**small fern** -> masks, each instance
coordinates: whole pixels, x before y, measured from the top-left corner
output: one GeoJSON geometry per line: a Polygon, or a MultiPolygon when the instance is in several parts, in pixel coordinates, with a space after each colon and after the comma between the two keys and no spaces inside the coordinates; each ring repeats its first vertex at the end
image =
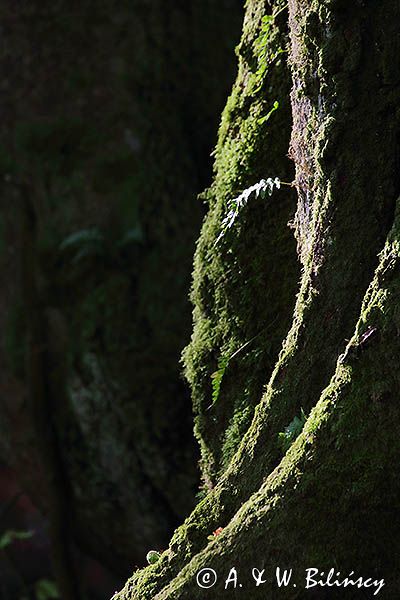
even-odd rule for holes
{"type": "Polygon", "coordinates": [[[267,195],[271,196],[275,188],[278,189],[283,185],[292,185],[281,182],[279,178],[275,177],[274,179],[270,178],[264,179],[243,191],[243,192],[230,203],[229,211],[222,221],[222,229],[216,241],[216,244],[222,239],[227,231],[232,228],[242,208],[247,205],[249,199],[253,196],[257,198],[259,196],[264,199],[267,195]]]}
{"type": "Polygon", "coordinates": [[[85,245],[94,244],[100,244],[104,242],[104,238],[101,232],[96,228],[89,229],[85,229],[77,231],[73,233],[68,236],[61,242],[60,246],[60,250],[66,250],[72,248],[79,248],[85,245]]]}
{"type": "Polygon", "coordinates": [[[78,230],[66,237],[60,244],[59,249],[63,254],[68,253],[71,257],[72,263],[74,264],[78,263],[84,259],[96,256],[103,256],[106,252],[105,239],[102,233],[96,228],[78,230]]]}
{"type": "Polygon", "coordinates": [[[285,431],[278,434],[279,440],[283,451],[286,452],[301,433],[307,418],[306,414],[305,414],[303,409],[301,409],[301,417],[296,416],[285,429],[285,431]]]}

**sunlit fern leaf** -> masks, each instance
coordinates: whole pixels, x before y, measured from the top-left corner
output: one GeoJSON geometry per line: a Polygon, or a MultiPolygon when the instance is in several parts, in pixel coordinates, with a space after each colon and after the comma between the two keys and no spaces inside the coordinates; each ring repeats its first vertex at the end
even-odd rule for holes
{"type": "Polygon", "coordinates": [[[241,209],[246,206],[250,198],[254,196],[256,198],[260,197],[264,199],[267,195],[271,196],[274,190],[281,188],[281,182],[279,178],[271,178],[269,177],[251,186],[245,190],[237,197],[230,202],[228,206],[228,212],[222,221],[221,227],[221,231],[215,243],[217,244],[224,236],[227,231],[232,228],[239,215],[241,209]]]}

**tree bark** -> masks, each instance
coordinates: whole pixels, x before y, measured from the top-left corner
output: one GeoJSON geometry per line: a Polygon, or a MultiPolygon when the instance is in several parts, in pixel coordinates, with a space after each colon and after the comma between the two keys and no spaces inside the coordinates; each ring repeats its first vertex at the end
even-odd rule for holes
{"type": "Polygon", "coordinates": [[[295,213],[295,193],[287,188],[268,201],[254,200],[242,212],[239,224],[220,240],[221,222],[226,213],[228,203],[244,189],[264,178],[277,176],[289,182],[294,178],[292,166],[286,155],[290,136],[290,77],[285,55],[288,39],[286,3],[277,1],[271,10],[270,2],[248,2],[241,43],[238,48],[239,62],[237,80],[222,116],[215,160],[215,179],[212,186],[205,194],[209,208],[196,249],[192,298],[194,305],[194,331],[190,345],[185,349],[184,358],[187,378],[191,386],[195,413],[195,430],[202,452],[203,478],[207,488],[212,487],[228,465],[251,421],[263,388],[272,370],[290,321],[299,273],[294,239],[287,224],[295,213]],[[219,380],[219,392],[212,395],[212,381],[219,380]],[[280,106],[268,116],[276,101],[280,106]],[[270,18],[266,25],[263,19],[270,18]]]}
{"type": "MultiPolygon", "coordinates": [[[[293,127],[290,153],[296,165],[295,184],[299,194],[295,224],[299,255],[303,269],[292,322],[266,390],[260,400],[247,433],[220,480],[175,534],[169,549],[153,568],[136,573],[117,598],[125,599],[231,597],[247,593],[252,598],[307,598],[316,591],[306,591],[300,579],[306,568],[315,566],[324,571],[332,567],[346,575],[353,571],[371,577],[386,578],[386,598],[398,597],[398,566],[393,558],[399,551],[398,511],[399,485],[396,469],[400,456],[397,427],[399,382],[395,366],[399,351],[397,297],[399,285],[399,225],[396,203],[399,193],[399,119],[400,71],[394,58],[398,42],[399,5],[390,1],[349,4],[337,1],[290,0],[289,11],[293,127]],[[285,453],[281,435],[302,409],[307,417],[303,431],[285,453]],[[196,574],[207,566],[226,576],[209,593],[196,584],[196,574]],[[276,566],[295,569],[297,586],[278,590],[273,571],[276,566]],[[222,587],[232,565],[237,567],[247,592],[222,587]],[[252,567],[265,571],[267,582],[257,588],[251,574],[252,567]],[[219,526],[224,531],[210,543],[206,537],[219,526]]],[[[357,597],[358,590],[349,590],[347,598],[357,597]]],[[[334,590],[332,597],[343,597],[343,590],[334,590]]],[[[326,590],[318,589],[315,597],[322,598],[326,590]]]]}

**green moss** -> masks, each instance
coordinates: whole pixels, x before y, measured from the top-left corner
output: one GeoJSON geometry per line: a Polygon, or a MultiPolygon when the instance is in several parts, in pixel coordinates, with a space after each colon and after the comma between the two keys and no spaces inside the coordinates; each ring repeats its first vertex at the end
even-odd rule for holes
{"type": "MultiPolygon", "coordinates": [[[[397,396],[400,383],[395,365],[399,350],[396,333],[400,325],[396,299],[400,290],[399,267],[400,263],[399,224],[397,220],[385,246],[374,278],[365,295],[360,318],[343,357],[339,358],[334,375],[310,415],[303,431],[278,466],[259,489],[240,509],[218,539],[197,555],[157,597],[161,599],[201,598],[203,593],[196,583],[196,574],[203,568],[210,565],[219,573],[229,574],[227,565],[235,565],[242,579],[250,585],[252,568],[255,564],[273,574],[277,565],[294,570],[297,587],[286,589],[285,598],[306,598],[303,573],[312,565],[325,572],[333,567],[345,577],[351,571],[363,576],[372,575],[378,579],[384,578],[387,598],[395,598],[398,593],[397,583],[398,569],[395,557],[399,550],[398,521],[396,517],[399,482],[394,466],[400,458],[398,428],[399,412],[397,396]],[[367,343],[363,341],[362,331],[373,327],[380,333],[367,343]]],[[[256,589],[253,581],[252,597],[259,599],[276,592],[276,581],[265,576],[266,583],[256,589]]],[[[224,592],[228,598],[235,595],[232,589],[224,592]]],[[[224,582],[218,582],[221,590],[224,582]]]]}
{"type": "MultiPolygon", "coordinates": [[[[299,196],[296,226],[303,271],[292,323],[266,390],[254,412],[254,419],[220,480],[179,529],[171,545],[168,566],[135,577],[157,598],[197,598],[203,593],[195,584],[195,573],[205,565],[224,573],[228,563],[248,569],[262,561],[263,566],[320,564],[322,569],[340,554],[344,569],[382,567],[390,578],[399,568],[392,558],[398,555],[398,477],[392,466],[399,461],[397,360],[398,348],[398,229],[397,220],[383,255],[377,259],[392,224],[398,189],[398,140],[393,132],[398,130],[398,88],[380,92],[381,74],[386,72],[384,47],[393,47],[399,10],[389,1],[378,8],[339,3],[292,3],[293,50],[292,67],[294,82],[291,155],[296,163],[296,180],[299,196]],[[301,409],[310,414],[303,432],[283,457],[278,435],[301,409]],[[362,62],[358,48],[340,76],[341,67],[349,49],[343,41],[354,33],[357,41],[361,32],[364,52],[362,62]],[[207,535],[218,526],[225,527],[217,543],[207,546],[207,535]],[[385,534],[395,521],[397,529],[393,538],[385,534]],[[368,42],[372,37],[379,43],[380,53],[368,42]],[[388,490],[389,503],[381,490],[388,490]]],[[[207,452],[217,457],[220,440],[213,441],[206,415],[206,387],[220,355],[231,348],[219,340],[237,342],[240,334],[243,286],[234,288],[242,301],[235,304],[235,294],[228,292],[231,274],[240,262],[241,253],[235,245],[236,238],[245,246],[248,215],[228,247],[216,250],[210,242],[229,199],[236,196],[244,182],[231,194],[230,186],[241,170],[224,162],[227,180],[216,175],[221,195],[210,193],[210,212],[205,222],[196,257],[194,287],[196,324],[206,320],[196,354],[196,327],[186,364],[200,367],[191,371],[197,414],[197,430],[207,452]]],[[[229,126],[225,122],[223,145],[233,157],[229,126]]],[[[255,598],[275,593],[269,586],[254,590],[255,598]]],[[[236,115],[231,136],[237,135],[244,123],[236,115]]],[[[120,597],[140,599],[134,586],[120,597]]],[[[251,50],[244,44],[239,49],[251,64],[251,50]]],[[[244,148],[243,173],[250,164],[244,148]]],[[[259,158],[248,172],[258,174],[259,158]]],[[[247,376],[241,383],[241,393],[252,376],[247,376]]],[[[287,597],[300,597],[297,590],[290,590],[287,597]]],[[[280,111],[275,112],[267,126],[271,127],[280,111]]],[[[255,317],[244,321],[246,325],[258,323],[255,317]]],[[[229,385],[228,368],[222,381],[229,385]]],[[[224,405],[231,410],[228,392],[224,405]]],[[[232,388],[235,395],[235,380],[232,373],[232,388]]],[[[240,92],[245,96],[245,79],[240,92]]]]}
{"type": "Polygon", "coordinates": [[[267,57],[286,44],[286,19],[284,4],[278,2],[273,10],[280,13],[272,23],[266,36],[261,24],[265,12],[261,3],[248,4],[242,41],[239,46],[239,73],[231,95],[223,112],[215,156],[215,178],[212,188],[204,195],[210,207],[197,245],[193,277],[194,331],[191,342],[184,352],[185,373],[192,389],[195,412],[195,428],[202,450],[203,477],[208,485],[212,485],[229,463],[251,421],[254,410],[279,351],[281,340],[287,330],[293,305],[297,278],[297,264],[293,239],[287,225],[293,210],[293,196],[280,191],[269,201],[257,200],[243,210],[237,227],[216,245],[226,207],[241,190],[262,178],[271,175],[291,180],[291,170],[286,155],[289,136],[289,82],[287,69],[282,56],[271,65],[267,57]],[[217,402],[212,401],[211,377],[218,371],[221,359],[234,355],[236,359],[228,362],[221,380],[217,402]],[[277,97],[281,106],[266,122],[262,119],[269,111],[277,97]],[[260,61],[264,61],[265,69],[260,73],[260,61]],[[218,433],[225,430],[222,440],[218,433]],[[244,350],[235,355],[245,345],[244,350]]]}

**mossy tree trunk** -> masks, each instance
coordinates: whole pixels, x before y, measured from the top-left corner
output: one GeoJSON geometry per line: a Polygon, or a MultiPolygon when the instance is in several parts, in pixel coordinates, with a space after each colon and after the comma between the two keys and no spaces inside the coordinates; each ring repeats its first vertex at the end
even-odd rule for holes
{"type": "MultiPolygon", "coordinates": [[[[135,573],[118,597],[125,600],[229,597],[282,598],[325,597],[326,588],[305,590],[305,569],[315,567],[326,573],[332,567],[344,577],[350,573],[387,581],[383,597],[397,599],[399,592],[400,523],[397,516],[400,506],[399,380],[398,370],[400,318],[398,307],[400,280],[399,160],[400,154],[400,67],[396,59],[399,42],[400,5],[391,1],[346,3],[342,1],[290,0],[289,6],[292,124],[290,154],[296,166],[295,181],[298,197],[294,225],[302,274],[291,323],[269,380],[266,369],[266,390],[259,398],[253,419],[236,452],[211,491],[176,532],[167,551],[156,565],[135,573]],[[218,584],[207,591],[197,586],[196,573],[207,566],[219,574],[218,584]],[[295,570],[290,586],[279,589],[274,575],[276,566],[295,570]],[[243,589],[223,589],[230,569],[235,566],[243,589]],[[265,583],[256,587],[251,568],[264,569],[265,583]],[[306,417],[303,429],[288,428],[297,416],[300,424],[302,411],[306,417]],[[210,542],[207,537],[220,526],[223,532],[210,542]]],[[[244,231],[252,214],[256,218],[258,207],[249,203],[243,219],[222,247],[200,239],[194,285],[213,260],[220,265],[228,246],[236,257],[245,244],[244,231]],[[239,251],[231,236],[243,235],[239,251]]],[[[204,315],[211,314],[218,299],[227,297],[223,275],[195,308],[195,332],[204,315]]],[[[206,401],[198,405],[197,428],[206,462],[208,449],[206,401]]],[[[269,5],[259,2],[248,2],[246,28],[256,27],[269,5]]],[[[330,590],[326,597],[355,598],[363,592],[355,588],[330,590]]],[[[217,157],[217,170],[231,146],[224,136],[217,157]]],[[[233,136],[240,126],[242,116],[238,110],[228,126],[233,136]]],[[[201,355],[191,371],[191,381],[201,381],[201,355]]],[[[254,153],[254,165],[262,164],[263,175],[278,175],[254,153]]],[[[238,263],[232,260],[230,278],[240,277],[238,263]]],[[[211,448],[212,468],[217,464],[218,442],[211,448]]],[[[238,108],[247,86],[242,85],[235,101],[238,108]]],[[[194,386],[194,398],[207,394],[204,388],[194,386]]],[[[229,195],[216,192],[220,203],[226,205],[229,195]]],[[[231,305],[229,318],[244,316],[231,305]]],[[[256,315],[246,326],[257,331],[256,315]]],[[[219,405],[223,427],[229,421],[219,405]]],[[[228,416],[233,414],[229,398],[226,402],[228,416]]],[[[267,125],[273,132],[275,114],[267,125]]],[[[214,342],[210,328],[209,347],[214,342]]],[[[269,271],[259,274],[267,279],[269,271]]]]}
{"type": "Polygon", "coordinates": [[[196,197],[209,179],[210,157],[218,116],[231,83],[234,64],[233,48],[239,37],[242,8],[240,0],[176,2],[166,9],[165,2],[144,0],[116,2],[108,0],[97,2],[4,2],[0,10],[3,36],[1,55],[3,128],[0,136],[2,273],[1,326],[5,332],[5,361],[13,375],[2,382],[1,442],[37,505],[46,513],[61,511],[68,545],[72,536],[88,551],[117,572],[125,574],[134,564],[143,564],[147,547],[165,545],[171,532],[193,506],[197,480],[197,452],[192,436],[190,399],[180,376],[179,356],[190,337],[190,305],[188,298],[192,257],[203,211],[196,197]],[[34,301],[23,292],[29,274],[34,301]],[[33,414],[27,408],[31,401],[42,407],[33,414]],[[20,236],[22,220],[30,224],[20,236]]]}
{"type": "Polygon", "coordinates": [[[295,194],[293,190],[281,191],[267,202],[254,202],[243,210],[238,227],[220,240],[221,224],[230,201],[244,189],[271,175],[287,181],[294,179],[293,166],[287,156],[290,133],[290,76],[285,55],[288,39],[286,2],[277,1],[272,9],[268,2],[248,2],[242,38],[238,48],[239,70],[235,84],[222,116],[215,162],[215,179],[212,186],[205,194],[209,207],[196,250],[192,296],[194,307],[194,330],[191,342],[184,352],[186,375],[192,389],[195,414],[195,430],[202,452],[202,471],[206,489],[211,487],[228,464],[250,424],[264,386],[273,368],[284,336],[290,324],[299,272],[294,238],[287,224],[295,213],[295,194]]]}

